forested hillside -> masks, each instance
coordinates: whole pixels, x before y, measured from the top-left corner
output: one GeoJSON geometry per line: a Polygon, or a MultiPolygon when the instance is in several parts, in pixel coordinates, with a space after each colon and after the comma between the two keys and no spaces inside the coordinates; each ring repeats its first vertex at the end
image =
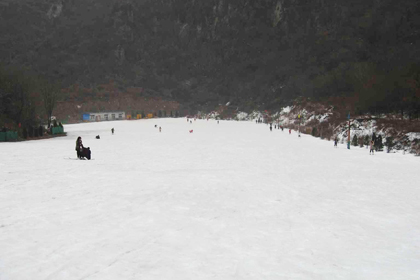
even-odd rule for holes
{"type": "MultiPolygon", "coordinates": [[[[275,109],[299,97],[305,97],[317,100],[343,100],[346,109],[355,113],[399,112],[413,118],[419,118],[420,103],[420,5],[418,0],[377,0],[373,1],[357,0],[132,0],[0,0],[0,60],[4,68],[11,66],[60,84],[63,89],[89,88],[90,98],[96,98],[96,93],[102,90],[99,85],[115,82],[123,93],[126,88],[139,88],[139,96],[152,96],[176,101],[191,109],[210,109],[229,101],[245,110],[258,108],[275,109]]],[[[13,101],[2,93],[3,106],[13,101]]],[[[62,101],[70,100],[72,96],[63,94],[62,101]]],[[[84,93],[79,91],[75,94],[82,98],[84,93]]]]}

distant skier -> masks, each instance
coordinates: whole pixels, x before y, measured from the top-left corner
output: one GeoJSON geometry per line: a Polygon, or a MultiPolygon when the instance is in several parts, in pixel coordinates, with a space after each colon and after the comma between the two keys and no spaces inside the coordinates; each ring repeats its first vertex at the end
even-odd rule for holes
{"type": "Polygon", "coordinates": [[[272,124],[270,122],[270,131],[272,131],[272,124]]]}
{"type": "Polygon", "coordinates": [[[112,134],[114,134],[114,128],[111,129],[112,134]]]}
{"type": "Polygon", "coordinates": [[[337,137],[334,139],[334,147],[337,147],[338,140],[337,137]]]}
{"type": "Polygon", "coordinates": [[[372,139],[370,142],[370,149],[369,154],[373,153],[371,154],[374,155],[374,142],[372,139]]]}
{"type": "Polygon", "coordinates": [[[291,134],[291,129],[289,129],[289,134],[291,134]]]}
{"type": "Polygon", "coordinates": [[[161,127],[159,127],[159,132],[161,132],[161,127]]]}

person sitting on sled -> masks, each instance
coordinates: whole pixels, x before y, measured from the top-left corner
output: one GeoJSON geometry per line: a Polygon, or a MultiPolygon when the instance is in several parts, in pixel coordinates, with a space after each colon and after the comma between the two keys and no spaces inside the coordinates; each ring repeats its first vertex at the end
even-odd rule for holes
{"type": "Polygon", "coordinates": [[[83,150],[83,146],[81,137],[79,136],[76,141],[76,146],[75,150],[77,151],[77,157],[80,158],[81,158],[81,155],[80,154],[83,150]]]}

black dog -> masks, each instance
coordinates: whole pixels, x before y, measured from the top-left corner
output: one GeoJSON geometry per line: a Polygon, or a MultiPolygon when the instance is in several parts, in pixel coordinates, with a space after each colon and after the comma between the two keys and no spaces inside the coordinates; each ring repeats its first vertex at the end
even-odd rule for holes
{"type": "Polygon", "coordinates": [[[91,152],[90,147],[87,148],[83,147],[83,149],[80,153],[80,159],[88,158],[86,159],[90,160],[91,158],[91,152]]]}

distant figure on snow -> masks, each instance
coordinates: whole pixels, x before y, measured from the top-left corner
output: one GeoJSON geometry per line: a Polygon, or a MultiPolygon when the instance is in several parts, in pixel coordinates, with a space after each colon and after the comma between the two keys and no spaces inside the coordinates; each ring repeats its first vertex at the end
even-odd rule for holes
{"type": "Polygon", "coordinates": [[[291,134],[291,129],[289,129],[289,134],[291,134]]]}
{"type": "Polygon", "coordinates": [[[372,139],[370,142],[370,149],[369,154],[373,153],[371,154],[374,155],[374,142],[372,139]]]}
{"type": "Polygon", "coordinates": [[[190,124],[192,124],[192,121],[190,121],[190,124]]]}
{"type": "Polygon", "coordinates": [[[111,129],[112,134],[114,134],[114,128],[111,129]]]}
{"type": "Polygon", "coordinates": [[[272,124],[270,122],[270,131],[272,131],[272,124]]]}
{"type": "Polygon", "coordinates": [[[159,132],[161,132],[161,127],[159,127],[159,132]]]}
{"type": "Polygon", "coordinates": [[[96,139],[100,139],[100,136],[98,135],[97,134],[96,139]]]}
{"type": "Polygon", "coordinates": [[[189,130],[189,133],[193,133],[193,130],[189,130]]]}
{"type": "Polygon", "coordinates": [[[338,140],[337,137],[334,139],[334,147],[337,147],[338,140]]]}
{"type": "Polygon", "coordinates": [[[217,124],[219,124],[219,120],[218,119],[217,124]]]}
{"type": "Polygon", "coordinates": [[[153,126],[156,128],[157,128],[157,125],[153,126]]]}

